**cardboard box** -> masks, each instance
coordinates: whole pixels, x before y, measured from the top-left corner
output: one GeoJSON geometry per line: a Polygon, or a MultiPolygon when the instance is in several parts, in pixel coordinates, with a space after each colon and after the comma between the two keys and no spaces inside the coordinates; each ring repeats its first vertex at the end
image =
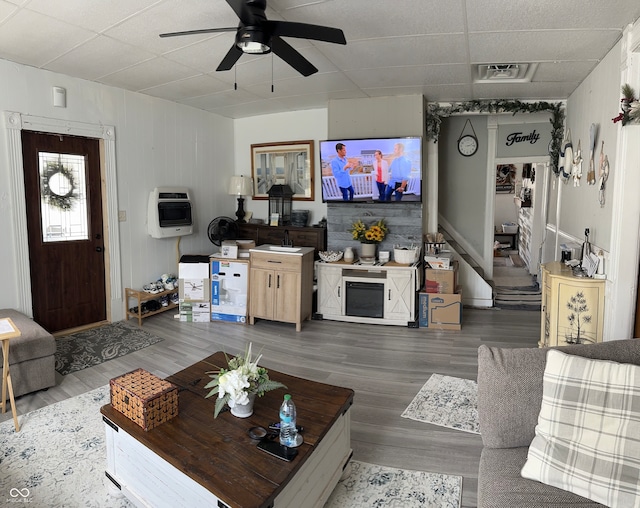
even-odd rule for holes
{"type": "Polygon", "coordinates": [[[210,302],[179,302],[179,317],[181,322],[210,322],[211,305],[210,302]]]}
{"type": "Polygon", "coordinates": [[[419,292],[419,327],[423,327],[432,329],[461,330],[462,314],[462,295],[461,288],[458,288],[455,294],[435,294],[423,292],[419,292]]]}
{"type": "Polygon", "coordinates": [[[236,259],[238,258],[238,245],[236,241],[223,241],[221,247],[220,253],[223,258],[236,259]]]}
{"type": "Polygon", "coordinates": [[[209,256],[192,256],[196,260],[192,262],[179,262],[179,301],[182,302],[192,301],[197,302],[210,302],[209,265],[209,256]]]}
{"type": "Polygon", "coordinates": [[[240,323],[245,323],[247,315],[249,264],[249,260],[242,259],[234,260],[227,260],[211,259],[211,321],[217,320],[240,323]]]}
{"type": "Polygon", "coordinates": [[[437,255],[430,255],[428,254],[424,256],[424,259],[431,269],[449,269],[453,260],[453,255],[449,253],[441,253],[437,255]]]}
{"type": "Polygon", "coordinates": [[[238,249],[238,259],[250,259],[250,249],[256,248],[255,241],[249,240],[237,239],[238,249]]]}
{"type": "Polygon", "coordinates": [[[186,314],[180,314],[179,318],[180,322],[199,323],[207,323],[211,321],[210,317],[210,313],[206,313],[186,314]]]}
{"type": "Polygon", "coordinates": [[[449,269],[441,269],[425,268],[425,292],[430,293],[454,294],[458,284],[458,262],[454,260],[449,269]]]}
{"type": "Polygon", "coordinates": [[[120,412],[132,421],[147,431],[173,418],[178,415],[178,387],[169,382],[161,379],[143,369],[139,369],[110,380],[110,394],[112,407],[120,412]]]}
{"type": "Polygon", "coordinates": [[[247,316],[220,313],[212,312],[210,315],[210,321],[220,321],[229,322],[233,323],[246,324],[247,320],[247,316]]]}

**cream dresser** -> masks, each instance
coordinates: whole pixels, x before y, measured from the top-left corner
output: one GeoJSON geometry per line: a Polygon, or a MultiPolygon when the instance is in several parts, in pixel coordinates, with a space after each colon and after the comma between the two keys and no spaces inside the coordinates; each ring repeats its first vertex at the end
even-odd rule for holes
{"type": "Polygon", "coordinates": [[[551,262],[542,265],[542,302],[540,347],[559,346],[574,344],[602,342],[603,334],[605,280],[574,276],[571,268],[560,262],[551,262]]]}

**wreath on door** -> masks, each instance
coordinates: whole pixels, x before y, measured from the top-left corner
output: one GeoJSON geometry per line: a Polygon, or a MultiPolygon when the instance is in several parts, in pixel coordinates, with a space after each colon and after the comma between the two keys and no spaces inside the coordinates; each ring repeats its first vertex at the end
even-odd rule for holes
{"type": "Polygon", "coordinates": [[[42,193],[46,202],[50,205],[66,211],[70,210],[76,201],[77,197],[74,191],[76,187],[72,172],[66,168],[59,162],[48,162],[42,177],[42,193]]]}

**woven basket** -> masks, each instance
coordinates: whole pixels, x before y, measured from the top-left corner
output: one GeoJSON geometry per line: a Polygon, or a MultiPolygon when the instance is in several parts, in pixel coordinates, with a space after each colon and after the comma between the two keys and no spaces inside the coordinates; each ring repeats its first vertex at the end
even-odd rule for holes
{"type": "Polygon", "coordinates": [[[342,259],[343,255],[343,251],[319,251],[318,254],[321,259],[322,260],[326,262],[336,262],[342,259]]]}
{"type": "Polygon", "coordinates": [[[178,388],[171,383],[161,379],[143,369],[139,369],[110,380],[110,393],[112,406],[146,431],[151,429],[173,418],[178,415],[178,388]]]}
{"type": "Polygon", "coordinates": [[[419,247],[410,247],[400,248],[396,247],[394,250],[394,261],[400,264],[410,265],[416,262],[419,258],[419,247]]]}

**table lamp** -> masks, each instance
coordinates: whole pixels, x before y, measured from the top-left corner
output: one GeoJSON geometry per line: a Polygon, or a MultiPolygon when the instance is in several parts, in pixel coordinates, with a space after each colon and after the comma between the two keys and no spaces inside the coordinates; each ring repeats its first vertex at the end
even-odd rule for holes
{"type": "Polygon", "coordinates": [[[253,195],[253,190],[252,179],[241,175],[242,176],[233,176],[230,181],[228,194],[237,196],[238,206],[236,213],[237,222],[246,222],[244,219],[245,214],[244,205],[244,195],[253,195]]]}

